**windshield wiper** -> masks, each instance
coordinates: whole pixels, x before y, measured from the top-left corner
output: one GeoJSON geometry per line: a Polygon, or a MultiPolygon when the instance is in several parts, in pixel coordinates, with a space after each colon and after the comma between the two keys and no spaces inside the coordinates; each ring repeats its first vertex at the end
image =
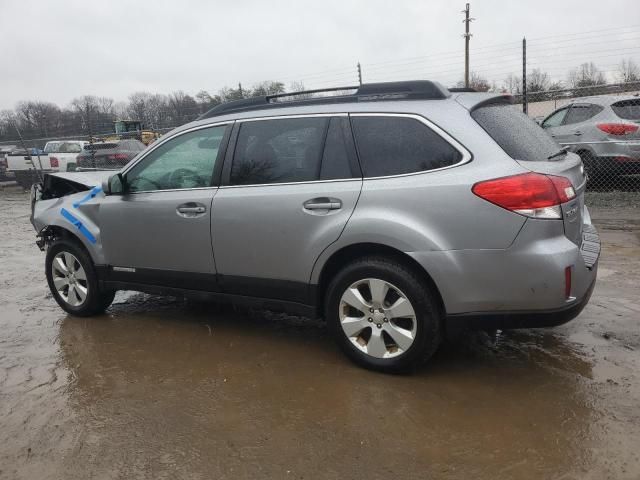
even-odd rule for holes
{"type": "Polygon", "coordinates": [[[552,160],[558,157],[566,155],[568,152],[568,147],[563,147],[557,152],[547,157],[547,160],[552,160]]]}

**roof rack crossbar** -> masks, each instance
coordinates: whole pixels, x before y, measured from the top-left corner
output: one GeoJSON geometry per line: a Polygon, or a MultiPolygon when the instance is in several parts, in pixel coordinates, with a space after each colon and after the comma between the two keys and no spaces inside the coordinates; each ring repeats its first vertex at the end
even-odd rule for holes
{"type": "Polygon", "coordinates": [[[299,105],[308,105],[355,102],[360,101],[383,100],[416,99],[423,99],[438,100],[448,98],[451,92],[437,82],[425,80],[418,81],[389,82],[365,84],[354,86],[335,87],[286,93],[248,98],[221,104],[206,112],[197,119],[199,120],[236,112],[299,105]],[[350,94],[305,98],[297,100],[278,101],[278,99],[307,95],[313,95],[321,93],[347,91],[355,90],[354,94],[350,94]]]}

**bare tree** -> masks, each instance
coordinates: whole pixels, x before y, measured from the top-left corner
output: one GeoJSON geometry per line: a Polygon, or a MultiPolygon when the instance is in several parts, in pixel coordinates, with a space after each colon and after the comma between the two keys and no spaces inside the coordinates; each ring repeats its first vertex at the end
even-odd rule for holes
{"type": "Polygon", "coordinates": [[[606,84],[606,79],[604,75],[596,66],[593,62],[589,62],[582,64],[578,67],[570,71],[568,77],[568,83],[573,88],[577,88],[601,85],[606,84]]]}
{"type": "Polygon", "coordinates": [[[550,82],[549,75],[541,70],[536,68],[531,71],[527,73],[527,90],[532,93],[545,91],[549,89],[550,82]]]}
{"type": "Polygon", "coordinates": [[[264,96],[275,95],[280,94],[285,92],[284,84],[282,82],[272,81],[264,81],[260,83],[255,85],[254,86],[251,92],[251,96],[264,96]]]}
{"type": "Polygon", "coordinates": [[[504,93],[516,94],[520,94],[522,90],[522,82],[521,78],[513,74],[509,74],[507,78],[503,81],[502,88],[504,93]]]}
{"type": "MultiPolygon", "coordinates": [[[[490,90],[491,86],[488,80],[476,72],[471,72],[469,83],[469,87],[477,91],[482,92],[486,92],[490,90]]],[[[460,80],[455,86],[462,88],[465,84],[464,80],[460,80]]]]}
{"type": "Polygon", "coordinates": [[[640,81],[640,70],[635,62],[632,59],[622,60],[618,68],[617,78],[621,83],[632,82],[640,81]]]}

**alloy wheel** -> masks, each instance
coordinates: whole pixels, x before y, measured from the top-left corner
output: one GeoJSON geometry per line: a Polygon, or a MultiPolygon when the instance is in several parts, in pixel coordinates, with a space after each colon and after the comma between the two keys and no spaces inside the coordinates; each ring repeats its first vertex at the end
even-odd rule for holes
{"type": "Polygon", "coordinates": [[[343,331],[352,344],[362,352],[376,358],[392,358],[402,354],[410,348],[416,338],[417,324],[415,310],[407,297],[399,288],[384,280],[372,278],[367,278],[355,282],[345,290],[340,300],[339,311],[340,323],[343,331]]]}
{"type": "Polygon", "coordinates": [[[84,303],[87,297],[88,291],[88,284],[85,270],[79,261],[73,254],[64,251],[57,254],[52,261],[52,280],[55,288],[61,298],[70,306],[77,307],[84,303]]]}

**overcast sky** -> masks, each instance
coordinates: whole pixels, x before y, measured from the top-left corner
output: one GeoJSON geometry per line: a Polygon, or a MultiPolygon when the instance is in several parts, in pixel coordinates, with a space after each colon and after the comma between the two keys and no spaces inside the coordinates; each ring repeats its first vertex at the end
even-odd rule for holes
{"type": "MultiPolygon", "coordinates": [[[[449,85],[462,77],[463,53],[463,1],[444,0],[301,0],[175,1],[0,0],[0,109],[14,107],[19,100],[47,100],[66,106],[72,98],[85,94],[108,96],[119,102],[135,91],[166,93],[180,89],[192,95],[203,89],[213,93],[226,85],[250,86],[260,80],[303,81],[307,88],[356,83],[356,62],[362,62],[364,81],[416,78],[438,79],[449,85]]],[[[590,58],[611,76],[621,58],[634,58],[640,64],[640,0],[471,0],[472,18],[471,69],[499,83],[510,72],[521,72],[519,43],[524,35],[529,39],[531,68],[541,66],[555,78],[564,79],[568,69],[590,58]]]]}

